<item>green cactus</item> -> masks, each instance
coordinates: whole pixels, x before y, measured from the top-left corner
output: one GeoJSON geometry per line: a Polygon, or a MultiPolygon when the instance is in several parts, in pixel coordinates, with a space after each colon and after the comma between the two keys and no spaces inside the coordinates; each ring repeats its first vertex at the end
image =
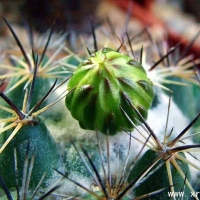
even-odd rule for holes
{"type": "MultiPolygon", "coordinates": [[[[19,186],[21,186],[22,182],[24,163],[26,152],[27,147],[29,144],[30,148],[28,157],[30,158],[33,156],[35,157],[34,162],[31,181],[30,182],[29,188],[35,188],[44,174],[45,174],[45,181],[53,175],[53,167],[58,167],[60,158],[59,152],[56,144],[47,128],[44,123],[41,119],[37,118],[37,124],[33,125],[34,124],[27,124],[22,127],[17,133],[13,140],[9,143],[5,149],[0,155],[0,174],[3,176],[8,188],[14,188],[16,184],[15,181],[16,176],[14,167],[17,162],[18,176],[19,186]],[[17,159],[15,161],[14,149],[16,151],[17,159]],[[48,158],[44,163],[44,157],[48,158]]],[[[0,145],[2,146],[6,141],[10,135],[11,130],[7,130],[0,135],[0,145]]]]}
{"type": "MultiPolygon", "coordinates": [[[[191,193],[194,193],[194,190],[191,184],[190,175],[189,165],[199,170],[200,168],[186,158],[186,154],[190,154],[191,149],[200,147],[200,144],[184,145],[180,145],[181,139],[184,135],[192,126],[197,121],[200,116],[199,113],[194,120],[179,134],[175,138],[171,140],[169,139],[171,135],[173,130],[167,136],[167,128],[165,131],[164,136],[164,140],[161,142],[156,135],[142,117],[133,105],[133,107],[136,111],[138,115],[144,123],[148,131],[149,137],[145,142],[150,148],[140,159],[135,165],[132,170],[129,176],[129,183],[133,180],[144,170],[146,166],[150,166],[153,162],[155,164],[149,168],[149,174],[145,174],[144,180],[134,191],[136,195],[141,195],[147,192],[152,192],[168,186],[170,192],[178,192],[184,189],[185,197],[189,198],[191,193]],[[164,164],[158,168],[156,167],[162,164],[164,164]]],[[[154,200],[161,199],[170,199],[167,191],[153,197],[154,200]]]]}
{"type": "Polygon", "coordinates": [[[46,110],[49,106],[49,105],[43,108],[40,107],[43,102],[44,102],[55,87],[56,81],[53,85],[46,93],[36,104],[31,107],[31,103],[32,99],[33,91],[35,85],[37,68],[35,68],[33,80],[31,84],[30,91],[26,90],[23,100],[21,97],[18,101],[22,100],[22,109],[19,109],[14,102],[7,97],[3,92],[0,92],[0,95],[2,98],[10,107],[1,106],[2,111],[12,114],[12,115],[5,118],[0,121],[5,123],[0,132],[0,173],[4,178],[9,189],[15,187],[16,167],[18,172],[20,185],[19,183],[20,188],[21,187],[24,170],[24,160],[26,157],[26,148],[29,144],[30,148],[28,158],[35,156],[34,169],[32,172],[34,178],[30,182],[30,188],[36,187],[44,173],[46,176],[46,180],[52,176],[54,171],[53,172],[52,166],[58,166],[60,158],[60,154],[58,150],[57,146],[50,133],[46,126],[41,119],[37,117],[40,113],[46,110]],[[44,157],[48,158],[44,164],[44,157]]]}
{"type": "MultiPolygon", "coordinates": [[[[175,47],[167,52],[152,52],[156,59],[161,55],[164,55],[146,72],[144,57],[148,52],[141,55],[139,63],[135,57],[129,56],[129,52],[136,55],[133,51],[132,42],[127,32],[127,41],[123,37],[124,43],[120,43],[120,49],[114,50],[112,42],[109,42],[113,49],[105,47],[98,50],[95,43],[95,52],[89,55],[88,59],[82,60],[85,56],[80,51],[81,59],[62,44],[55,51],[52,56],[46,56],[52,33],[52,29],[41,54],[36,55],[35,49],[31,46],[31,53],[22,46],[13,30],[6,20],[4,19],[12,33],[20,49],[22,56],[13,56],[15,66],[0,64],[1,68],[10,70],[13,72],[0,75],[0,79],[11,78],[5,92],[0,92],[1,99],[0,103],[1,117],[0,121],[3,125],[0,130],[0,199],[44,199],[48,196],[52,199],[61,199],[106,200],[169,199],[168,191],[174,192],[184,191],[186,197],[195,192],[191,179],[190,166],[200,171],[199,165],[186,158],[192,150],[199,151],[200,144],[184,144],[184,135],[195,122],[197,133],[200,125],[196,123],[199,115],[177,136],[170,140],[172,132],[168,133],[167,126],[163,132],[164,140],[160,142],[158,134],[153,131],[154,125],[161,122],[155,120],[155,124],[148,125],[146,121],[149,111],[155,112],[163,100],[160,94],[164,94],[162,89],[152,87],[158,85],[167,90],[172,89],[176,94],[174,99],[177,104],[184,102],[179,107],[191,117],[198,111],[198,81],[194,79],[195,74],[191,68],[194,62],[179,60],[171,66],[165,66],[172,60],[168,58],[176,48],[175,47]],[[185,109],[188,102],[187,98],[180,100],[180,96],[188,94],[188,91],[181,91],[179,86],[167,88],[161,84],[168,83],[181,83],[180,79],[171,80],[171,76],[182,78],[196,83],[194,90],[190,94],[194,95],[196,99],[185,109]],[[71,76],[68,83],[64,82],[59,85],[64,85],[65,91],[60,96],[56,96],[54,92],[59,93],[58,87],[54,87],[56,83],[46,92],[55,77],[62,78],[71,76]],[[39,119],[38,115],[48,109],[65,97],[65,104],[50,110],[51,114],[39,119]],[[72,114],[76,128],[72,130],[69,123],[64,123],[69,119],[63,111],[67,107],[72,114]],[[64,57],[60,59],[56,56],[62,51],[64,57]],[[38,183],[41,189],[36,196],[34,190],[38,190],[38,183]],[[49,96],[53,97],[52,103],[48,105],[49,96]],[[81,128],[77,132],[77,120],[81,128]],[[51,137],[54,130],[56,138],[51,137]],[[126,135],[130,139],[127,143],[126,135]],[[143,143],[138,148],[138,143],[143,143]],[[145,153],[144,148],[149,148],[145,153]],[[128,42],[130,46],[125,46],[128,42]],[[43,183],[39,183],[41,178],[43,183]]],[[[163,114],[160,109],[154,116],[157,120],[156,115],[163,119],[163,114]]],[[[143,51],[147,50],[146,46],[143,51]]]]}
{"type": "Polygon", "coordinates": [[[144,69],[141,64],[127,55],[122,54],[109,48],[103,48],[93,54],[86,60],[81,63],[70,79],[68,85],[68,90],[69,92],[66,97],[66,105],[73,117],[79,121],[81,128],[92,130],[98,130],[105,134],[113,135],[124,129],[129,131],[133,130],[133,126],[122,113],[121,108],[125,110],[131,119],[136,123],[138,118],[133,109],[131,109],[130,104],[127,99],[135,105],[142,114],[145,119],[153,99],[153,90],[152,83],[148,78],[144,69]]]}
{"type": "MultiPolygon", "coordinates": [[[[166,188],[166,190],[161,193],[156,194],[155,196],[151,197],[151,199],[156,199],[154,200],[163,199],[161,200],[169,199],[169,195],[168,192],[173,188],[172,192],[173,191],[179,192],[184,191],[185,198],[186,197],[190,197],[190,192],[189,187],[185,186],[185,182],[184,178],[182,178],[177,169],[171,163],[168,165],[166,160],[163,159],[158,161],[155,166],[151,169],[149,173],[153,173],[149,175],[145,175],[150,177],[143,181],[141,179],[141,182],[137,188],[135,188],[134,193],[137,197],[145,193],[150,192],[156,191],[162,188],[166,188]],[[169,178],[172,178],[173,180],[174,185],[169,184],[169,178]],[[169,169],[171,172],[171,177],[169,177],[169,169]],[[154,172],[151,171],[155,170],[154,172]],[[169,167],[170,169],[167,168],[169,167]]],[[[157,152],[153,151],[150,149],[143,155],[133,169],[129,177],[129,181],[130,181],[137,177],[140,172],[147,166],[149,166],[152,162],[153,161],[157,159],[159,155],[157,152]]],[[[175,161],[181,169],[185,175],[185,179],[190,180],[190,172],[188,164],[180,160],[181,161],[175,161]]],[[[181,156],[185,158],[185,155],[182,153],[177,153],[181,156]]],[[[170,160],[172,158],[165,158],[170,160]]]]}

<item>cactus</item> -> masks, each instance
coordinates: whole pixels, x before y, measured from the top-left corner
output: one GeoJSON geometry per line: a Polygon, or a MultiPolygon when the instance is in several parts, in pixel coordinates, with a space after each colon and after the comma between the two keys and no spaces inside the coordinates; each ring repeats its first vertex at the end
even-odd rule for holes
{"type": "MultiPolygon", "coordinates": [[[[180,96],[178,88],[183,87],[180,79],[188,80],[188,84],[195,83],[195,90],[199,88],[198,81],[194,77],[198,74],[192,70],[193,61],[189,61],[187,57],[178,59],[169,66],[173,53],[179,47],[176,46],[166,52],[152,52],[156,56],[157,62],[151,66],[144,61],[147,47],[140,51],[140,61],[134,54],[134,42],[130,38],[130,34],[126,32],[127,40],[123,37],[123,42],[119,43],[120,48],[115,47],[111,39],[108,46],[102,46],[99,50],[96,39],[94,41],[95,51],[86,55],[80,50],[81,58],[61,44],[55,50],[52,56],[47,55],[53,32],[49,34],[41,54],[31,46],[31,51],[24,48],[8,22],[4,19],[13,35],[23,56],[14,57],[15,66],[0,64],[3,69],[10,69],[13,73],[0,75],[0,79],[11,77],[6,90],[0,92],[1,99],[0,104],[1,113],[0,146],[0,199],[36,199],[44,199],[48,197],[52,199],[73,199],[108,200],[113,199],[118,200],[141,199],[170,199],[167,191],[176,192],[183,191],[186,196],[194,192],[192,167],[200,171],[199,162],[195,163],[188,156],[193,154],[193,150],[199,152],[200,144],[189,143],[185,140],[193,135],[186,137],[185,134],[195,126],[195,131],[199,133],[198,116],[182,131],[177,132],[176,128],[180,127],[179,122],[173,121],[174,130],[168,131],[170,116],[169,112],[171,104],[179,103],[178,97],[170,100],[166,122],[161,122],[165,115],[161,109],[161,105],[166,105],[167,92],[173,90],[180,96]],[[48,109],[50,110],[50,115],[37,116],[48,109]],[[167,84],[176,84],[177,90],[167,84]],[[157,133],[157,125],[162,127],[157,133]],[[177,81],[170,77],[178,77],[177,81]],[[60,92],[60,88],[64,88],[64,92],[60,92]],[[58,104],[53,111],[52,106],[58,104]],[[161,134],[164,139],[160,139],[161,134]],[[175,69],[174,65],[178,65],[175,69]]],[[[195,110],[191,110],[190,118],[198,109],[198,100],[194,100],[195,110]]],[[[180,121],[187,120],[180,111],[176,118],[183,117],[180,121]]],[[[173,107],[171,112],[178,111],[173,107]]],[[[179,104],[179,108],[185,107],[179,104]]]]}
{"type": "MultiPolygon", "coordinates": [[[[96,134],[96,139],[76,141],[76,144],[73,140],[66,148],[68,153],[66,156],[67,164],[66,168],[67,172],[66,174],[59,170],[56,170],[57,172],[70,182],[74,183],[76,185],[87,192],[81,195],[83,199],[91,200],[104,199],[122,199],[124,200],[133,199],[133,195],[131,192],[138,183],[143,174],[146,170],[137,173],[138,177],[133,182],[129,183],[127,178],[130,172],[131,166],[132,161],[130,156],[131,152],[130,147],[132,138],[130,136],[127,145],[126,153],[124,154],[123,150],[120,150],[120,147],[113,147],[108,137],[105,140],[106,144],[102,143],[102,133],[98,132],[96,134]],[[86,184],[84,184],[84,178],[90,181],[90,187],[86,184]],[[78,178],[73,175],[77,174],[78,178]]],[[[137,198],[149,196],[153,196],[162,191],[163,189],[162,187],[160,190],[156,190],[152,192],[143,193],[142,195],[138,195],[137,198]]]]}
{"type": "MultiPolygon", "coordinates": [[[[41,188],[43,188],[42,183],[44,186],[45,174],[41,177],[39,182],[37,183],[37,187],[34,187],[30,185],[33,184],[32,176],[34,171],[36,172],[33,166],[35,165],[35,155],[30,156],[30,151],[32,151],[30,145],[30,143],[27,143],[27,147],[24,150],[24,156],[22,160],[20,160],[20,165],[23,164],[23,174],[19,176],[18,171],[19,170],[21,170],[19,166],[15,165],[15,177],[11,179],[6,182],[4,178],[0,174],[0,184],[1,188],[5,191],[5,195],[1,196],[1,200],[12,199],[32,199],[36,198],[43,199],[50,195],[51,193],[60,187],[59,185],[55,186],[48,191],[46,192],[42,195],[38,194],[39,193],[41,188]],[[12,189],[9,189],[9,183],[14,186],[12,189]],[[21,185],[21,187],[20,192],[18,186],[21,185]],[[31,190],[31,193],[30,190],[31,188],[35,190],[31,190]],[[17,186],[16,188],[14,187],[17,186]]],[[[14,151],[14,158],[16,162],[18,160],[16,151],[14,151]]],[[[37,177],[33,179],[35,180],[40,177],[37,177]]],[[[11,172],[12,174],[12,170],[11,168],[11,172]]]]}
{"type": "Polygon", "coordinates": [[[69,93],[67,94],[66,101],[66,105],[74,118],[78,120],[80,125],[83,129],[98,130],[105,134],[113,135],[124,129],[129,131],[133,130],[133,126],[129,122],[119,108],[122,107],[126,111],[132,120],[136,123],[137,116],[131,108],[127,100],[128,99],[135,104],[145,118],[147,118],[147,112],[151,105],[153,98],[153,91],[152,82],[148,79],[144,69],[140,63],[128,56],[120,53],[108,48],[103,48],[93,54],[86,60],[81,63],[70,79],[68,86],[69,93]]]}
{"type": "MultiPolygon", "coordinates": [[[[199,148],[200,146],[199,144],[188,145],[178,145],[179,141],[181,144],[182,140],[181,139],[184,135],[192,126],[196,122],[200,116],[199,113],[194,120],[185,128],[181,132],[178,136],[171,140],[169,139],[171,135],[173,130],[167,135],[168,130],[167,129],[167,123],[164,135],[164,140],[160,141],[156,135],[145,121],[139,112],[137,111],[138,114],[144,123],[147,129],[147,134],[149,134],[149,138],[145,141],[150,147],[141,158],[132,170],[129,177],[129,181],[133,180],[137,177],[138,173],[153,162],[155,165],[151,170],[150,175],[147,174],[147,177],[143,179],[145,179],[135,191],[135,194],[140,195],[146,191],[150,192],[159,189],[160,187],[168,185],[172,193],[176,191],[181,191],[185,188],[184,192],[185,197],[189,197],[191,193],[195,193],[193,188],[191,185],[189,165],[197,169],[200,169],[199,166],[191,162],[186,158],[186,154],[189,154],[191,149],[195,148],[199,148]],[[159,164],[161,166],[158,168],[159,164]]],[[[167,193],[163,194],[157,195],[155,199],[168,199],[169,197],[167,193]]],[[[135,110],[137,109],[133,106],[135,110]]],[[[197,197],[194,198],[198,199],[197,197]]]]}
{"type": "MultiPolygon", "coordinates": [[[[0,171],[6,182],[7,187],[11,188],[15,186],[15,182],[13,181],[15,178],[15,171],[13,166],[17,165],[18,169],[19,181],[22,182],[23,166],[23,162],[25,157],[26,147],[29,143],[31,151],[29,151],[28,157],[35,156],[35,166],[33,172],[32,170],[33,177],[30,183],[30,188],[36,187],[43,174],[46,174],[47,179],[53,174],[52,165],[57,166],[59,162],[60,158],[59,152],[56,144],[49,132],[43,121],[39,118],[37,116],[45,107],[36,112],[36,110],[42,103],[47,97],[54,87],[55,83],[47,94],[30,110],[31,92],[26,91],[25,96],[23,102],[23,107],[21,111],[5,94],[1,92],[0,95],[12,109],[2,106],[3,110],[13,114],[13,116],[6,118],[2,121],[6,122],[1,131],[0,140],[1,147],[0,148],[0,171]],[[48,161],[43,164],[42,165],[44,156],[48,156],[48,161]],[[17,155],[17,159],[15,159],[14,153],[18,154],[17,155]]],[[[35,79],[35,76],[31,85],[30,91],[32,91],[35,79]]]]}

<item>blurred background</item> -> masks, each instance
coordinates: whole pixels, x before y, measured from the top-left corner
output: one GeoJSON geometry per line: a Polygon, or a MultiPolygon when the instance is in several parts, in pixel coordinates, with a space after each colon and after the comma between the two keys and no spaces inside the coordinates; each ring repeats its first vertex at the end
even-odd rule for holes
{"type": "MultiPolygon", "coordinates": [[[[174,43],[183,42],[186,46],[199,30],[200,14],[200,0],[91,0],[16,0],[0,0],[0,12],[10,23],[14,23],[20,26],[24,26],[26,24],[31,24],[34,29],[39,32],[42,33],[48,30],[56,20],[55,29],[57,31],[72,31],[78,33],[91,33],[91,17],[94,22],[95,26],[101,26],[107,18],[111,19],[115,27],[121,29],[123,28],[123,21],[125,17],[129,16],[129,20],[132,21],[131,26],[136,28],[151,27],[156,37],[167,33],[170,40],[176,42],[174,43]]],[[[198,54],[200,49],[200,43],[198,39],[193,46],[190,52],[198,54]]],[[[0,36],[7,34],[5,23],[1,20],[0,25],[0,36]]]]}
{"type": "MultiPolygon", "coordinates": [[[[186,15],[190,14],[194,18],[197,23],[200,21],[200,1],[198,0],[91,0],[28,0],[0,0],[0,11],[3,16],[10,20],[14,22],[20,23],[21,21],[20,17],[24,17],[29,20],[33,24],[36,29],[40,31],[45,31],[57,18],[57,29],[67,29],[71,28],[80,31],[87,31],[87,25],[90,14],[94,16],[99,12],[98,8],[101,8],[101,4],[105,3],[107,2],[109,6],[112,6],[109,2],[112,2],[113,6],[118,5],[119,7],[123,8],[133,2],[133,15],[137,17],[139,10],[141,15],[145,18],[145,13],[147,18],[148,17],[147,13],[152,12],[152,14],[159,15],[159,13],[154,13],[154,7],[159,6],[166,10],[171,9],[176,9],[186,14],[186,15]],[[147,11],[146,14],[144,11],[147,11]]],[[[111,7],[108,9],[112,9],[111,7]]]]}

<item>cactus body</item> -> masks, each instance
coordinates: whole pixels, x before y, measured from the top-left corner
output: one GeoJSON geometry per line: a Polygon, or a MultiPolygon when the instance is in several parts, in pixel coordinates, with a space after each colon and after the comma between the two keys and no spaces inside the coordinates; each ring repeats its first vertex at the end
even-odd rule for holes
{"type": "MultiPolygon", "coordinates": [[[[153,174],[148,177],[144,182],[140,183],[138,187],[134,189],[134,192],[135,196],[138,196],[150,193],[150,192],[154,192],[161,189],[166,188],[166,190],[159,193],[155,195],[151,196],[151,199],[156,200],[166,200],[170,199],[168,193],[169,192],[171,187],[170,186],[167,170],[165,162],[161,167],[156,170],[153,174]]],[[[157,158],[158,154],[158,153],[151,150],[147,150],[147,151],[141,158],[132,170],[129,177],[129,182],[133,181],[138,175],[157,158]]],[[[188,199],[190,195],[190,191],[188,187],[184,185],[184,180],[176,169],[172,164],[170,164],[173,182],[174,191],[177,192],[184,191],[184,196],[185,194],[186,199],[188,199]]],[[[179,166],[185,174],[187,179],[190,179],[190,173],[189,169],[188,164],[179,160],[177,162],[179,166]]],[[[157,166],[165,161],[161,159],[153,168],[150,172],[154,170],[157,166]]],[[[184,157],[185,157],[184,153],[181,152],[177,154],[179,154],[184,157]]],[[[144,199],[148,199],[148,196],[147,198],[144,199]]]]}
{"type": "MultiPolygon", "coordinates": [[[[80,149],[79,145],[76,147],[77,149],[70,143],[66,145],[65,151],[66,151],[65,163],[66,171],[70,174],[68,175],[75,174],[76,174],[80,176],[81,177],[87,178],[91,178],[91,175],[84,164],[84,163],[78,154],[78,152],[82,152],[81,147],[80,149]]],[[[100,167],[100,162],[99,153],[97,145],[94,141],[90,142],[82,140],[78,142],[87,152],[90,152],[90,156],[94,164],[97,168],[99,171],[100,167]]]]}
{"type": "MultiPolygon", "coordinates": [[[[37,118],[38,124],[36,125],[32,125],[28,124],[23,126],[18,132],[17,134],[11,141],[0,155],[0,173],[2,177],[3,177],[8,188],[15,187],[16,183],[15,181],[16,179],[15,174],[14,149],[16,149],[17,161],[17,165],[19,182],[19,186],[21,186],[22,182],[24,163],[27,151],[27,147],[29,143],[29,149],[28,156],[29,160],[35,154],[35,159],[29,188],[35,188],[39,182],[45,172],[46,174],[45,179],[50,178],[53,173],[53,167],[58,166],[58,162],[60,158],[59,153],[57,147],[46,126],[41,119],[37,118]]],[[[3,132],[0,136],[0,142],[1,146],[6,140],[12,131],[10,130],[3,132]]]]}
{"type": "Polygon", "coordinates": [[[133,122],[137,124],[136,119],[139,118],[129,103],[133,103],[143,116],[145,119],[147,116],[147,112],[151,105],[154,96],[152,83],[148,78],[144,69],[141,64],[131,58],[132,57],[127,56],[108,48],[103,48],[94,54],[87,60],[80,64],[76,71],[75,71],[68,84],[68,88],[69,92],[66,98],[66,105],[74,118],[78,120],[80,125],[83,129],[98,130],[105,134],[113,135],[122,129],[129,130],[133,130],[133,126],[127,118],[122,110],[123,109],[128,115],[133,122]]]}

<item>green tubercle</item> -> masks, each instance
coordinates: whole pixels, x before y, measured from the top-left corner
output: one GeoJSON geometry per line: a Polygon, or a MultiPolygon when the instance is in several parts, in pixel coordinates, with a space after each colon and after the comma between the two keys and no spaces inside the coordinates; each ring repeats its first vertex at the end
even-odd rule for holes
{"type": "MultiPolygon", "coordinates": [[[[135,196],[139,196],[164,189],[166,189],[164,191],[160,192],[159,192],[151,197],[152,200],[157,200],[159,199],[166,200],[170,199],[169,194],[169,192],[179,192],[184,191],[185,198],[186,200],[190,196],[191,192],[187,185],[186,184],[184,179],[181,175],[177,169],[173,164],[175,162],[176,162],[178,166],[185,174],[185,179],[186,179],[190,180],[191,178],[190,172],[188,164],[180,160],[176,159],[173,158],[175,156],[172,156],[172,160],[174,160],[173,163],[170,160],[171,158],[168,158],[168,161],[163,159],[159,160],[155,165],[141,182],[138,187],[134,189],[134,194],[135,196]],[[172,178],[174,184],[172,185],[171,186],[169,178],[172,178]],[[169,171],[170,169],[171,177],[169,177],[169,176],[169,171]],[[173,186],[173,191],[172,189],[173,186]]],[[[129,182],[133,181],[146,167],[151,165],[155,159],[159,156],[159,153],[150,149],[145,152],[145,153],[137,163],[132,170],[128,179],[129,182]]],[[[182,152],[177,152],[176,154],[183,157],[184,158],[186,158],[184,153],[182,152]]],[[[145,200],[150,199],[147,197],[143,199],[145,200]]]]}
{"type": "MultiPolygon", "coordinates": [[[[35,188],[45,173],[45,178],[43,181],[43,187],[45,181],[49,179],[53,174],[54,171],[53,168],[58,166],[60,159],[60,154],[56,144],[49,131],[44,123],[41,119],[37,117],[37,124],[27,124],[23,125],[16,135],[11,141],[0,155],[0,173],[2,177],[3,177],[8,188],[14,188],[16,183],[15,181],[16,177],[16,174],[14,166],[17,164],[18,176],[19,186],[22,187],[24,168],[24,164],[26,159],[27,149],[28,144],[29,146],[28,159],[30,160],[33,155],[34,157],[34,162],[31,179],[29,187],[31,189],[35,188]],[[14,152],[16,149],[16,159],[14,153],[14,152]]],[[[2,146],[10,135],[12,130],[8,130],[3,132],[0,136],[0,146],[2,146]]]]}
{"type": "Polygon", "coordinates": [[[127,118],[122,110],[123,109],[134,123],[137,124],[137,120],[140,120],[130,104],[131,102],[138,109],[144,118],[146,118],[148,110],[150,107],[154,96],[153,85],[147,76],[146,72],[140,63],[128,56],[108,48],[103,48],[93,54],[86,60],[81,63],[70,79],[68,85],[68,90],[69,92],[66,97],[66,105],[74,118],[78,120],[80,125],[83,129],[98,130],[104,134],[113,135],[124,129],[128,131],[133,130],[133,126],[127,118]]]}

